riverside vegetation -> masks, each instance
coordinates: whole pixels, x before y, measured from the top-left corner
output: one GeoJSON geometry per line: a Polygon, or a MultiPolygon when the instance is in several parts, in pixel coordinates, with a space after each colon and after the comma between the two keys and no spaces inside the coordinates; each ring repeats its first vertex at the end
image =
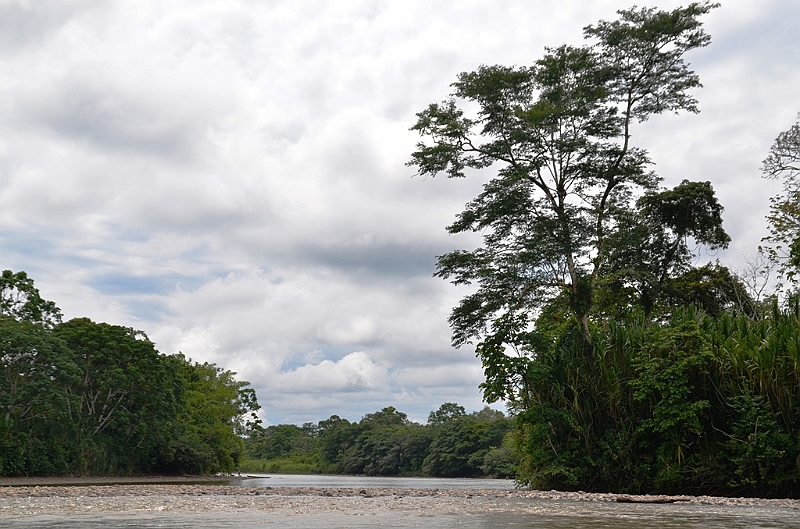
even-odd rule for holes
{"type": "Polygon", "coordinates": [[[508,439],[511,421],[501,412],[488,408],[468,415],[462,406],[448,403],[431,413],[427,426],[413,423],[391,406],[353,423],[336,415],[316,424],[263,426],[255,413],[260,408],[250,383],[236,380],[233,373],[209,363],[196,363],[182,355],[161,355],[142,331],[79,318],[63,322],[60,311],[53,301],[44,300],[27,273],[5,270],[0,276],[0,473],[1,477],[79,475],[202,474],[240,470],[280,472],[453,476],[512,476],[516,465],[508,439]]]}
{"type": "Polygon", "coordinates": [[[726,248],[731,239],[722,227],[722,210],[710,182],[685,180],[672,189],[661,187],[646,151],[633,143],[636,126],[665,112],[698,112],[698,103],[690,91],[702,85],[683,58],[688,52],[711,43],[699,19],[719,5],[699,1],[671,11],[636,7],[620,11],[618,19],[584,27],[587,45],[550,48],[530,67],[485,66],[457,77],[450,97],[421,111],[413,128],[423,136],[409,162],[421,176],[486,177],[483,192],[468,204],[448,229],[449,233],[480,233],[484,242],[475,250],[458,250],[439,256],[436,275],[471,289],[450,314],[453,346],[472,344],[484,367],[483,393],[487,402],[506,401],[515,416],[514,447],[519,459],[517,481],[541,489],[631,492],[733,494],[800,497],[800,312],[796,284],[800,261],[800,121],[779,135],[763,165],[763,176],[783,180],[784,191],[772,200],[768,234],[751,269],[736,274],[718,262],[698,266],[702,252],[726,248]]]}
{"type": "Polygon", "coordinates": [[[259,405],[249,383],[235,380],[234,374],[209,363],[196,363],[181,355],[161,355],[143,332],[80,318],[62,322],[60,311],[54,303],[43,299],[26,273],[5,270],[0,277],[0,476],[97,475],[122,475],[152,473],[206,473],[234,470],[243,452],[243,436],[258,424],[254,414],[259,405]]]}

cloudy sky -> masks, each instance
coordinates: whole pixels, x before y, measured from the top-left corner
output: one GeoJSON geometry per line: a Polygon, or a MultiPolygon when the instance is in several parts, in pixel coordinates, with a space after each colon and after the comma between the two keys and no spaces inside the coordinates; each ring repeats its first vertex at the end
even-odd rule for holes
{"type": "MultiPolygon", "coordinates": [[[[267,423],[318,421],[335,413],[353,420],[391,404],[420,422],[443,402],[458,402],[470,410],[480,409],[481,369],[471,349],[451,349],[446,316],[463,292],[432,276],[436,255],[475,244],[470,237],[448,236],[443,229],[482,185],[481,177],[463,180],[419,178],[405,164],[418,138],[409,130],[416,112],[446,96],[457,73],[485,64],[531,64],[547,46],[581,43],[581,28],[631,5],[628,0],[414,0],[24,1],[0,0],[0,268],[28,271],[45,297],[56,301],[67,318],[82,316],[143,329],[164,353],[177,352],[233,370],[255,386],[267,423]]],[[[726,210],[724,220],[733,242],[729,250],[709,257],[736,268],[752,255],[765,231],[764,215],[778,184],[759,179],[759,165],[776,135],[792,124],[800,108],[800,0],[730,0],[704,18],[713,43],[687,57],[702,79],[699,115],[659,116],[634,130],[634,141],[649,150],[668,186],[685,178],[711,180],[726,210]]],[[[674,8],[682,2],[663,0],[658,7],[674,8]]]]}

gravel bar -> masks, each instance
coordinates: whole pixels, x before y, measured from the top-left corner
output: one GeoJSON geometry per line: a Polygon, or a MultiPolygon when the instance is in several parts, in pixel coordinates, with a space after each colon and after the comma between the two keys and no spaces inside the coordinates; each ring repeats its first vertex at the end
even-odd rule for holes
{"type": "Polygon", "coordinates": [[[0,483],[0,514],[148,511],[219,511],[247,509],[294,512],[308,512],[324,510],[348,510],[374,508],[394,509],[425,508],[448,512],[484,512],[488,510],[516,508],[534,503],[520,500],[551,500],[575,502],[615,502],[656,503],[678,502],[699,505],[764,507],[800,509],[800,500],[687,496],[623,495],[619,494],[524,490],[485,490],[365,488],[267,487],[234,486],[213,484],[214,479],[202,480],[188,477],[178,481],[173,480],[152,484],[153,478],[143,478],[137,483],[119,483],[119,478],[109,478],[108,484],[97,484],[95,478],[83,478],[88,484],[31,485],[0,483]]]}

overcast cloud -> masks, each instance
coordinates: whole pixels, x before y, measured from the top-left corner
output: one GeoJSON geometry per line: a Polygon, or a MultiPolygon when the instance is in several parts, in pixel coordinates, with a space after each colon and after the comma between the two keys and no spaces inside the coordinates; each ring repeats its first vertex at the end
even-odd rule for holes
{"type": "MultiPolygon", "coordinates": [[[[444,229],[489,175],[463,180],[421,179],[405,164],[418,138],[409,129],[417,112],[446,96],[457,73],[485,64],[531,64],[547,46],[581,43],[581,28],[632,4],[619,0],[326,1],[0,1],[0,268],[28,271],[46,298],[55,300],[68,318],[81,316],[143,329],[164,353],[177,352],[233,370],[255,386],[267,423],[318,421],[334,413],[353,420],[391,404],[420,422],[443,402],[457,402],[472,410],[480,408],[481,368],[471,349],[451,349],[446,317],[463,292],[432,276],[436,254],[474,245],[474,238],[448,236],[444,229]]],[[[704,19],[713,44],[688,56],[705,86],[698,94],[700,115],[658,116],[634,130],[634,140],[648,149],[667,186],[685,179],[711,180],[725,209],[725,227],[734,240],[729,250],[708,256],[736,268],[752,255],[765,231],[764,215],[778,184],[760,179],[759,165],[776,135],[790,126],[800,108],[800,1],[792,0],[727,1],[704,19]]],[[[656,5],[672,9],[683,3],[665,0],[656,5]]]]}

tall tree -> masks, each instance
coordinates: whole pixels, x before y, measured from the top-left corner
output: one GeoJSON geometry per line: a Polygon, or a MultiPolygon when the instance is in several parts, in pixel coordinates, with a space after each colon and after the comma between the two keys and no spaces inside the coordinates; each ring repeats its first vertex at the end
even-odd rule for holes
{"type": "Polygon", "coordinates": [[[566,46],[547,49],[545,55],[529,67],[482,66],[476,71],[459,74],[450,98],[419,113],[413,128],[429,140],[419,143],[409,163],[422,175],[466,176],[467,171],[497,167],[497,174],[447,229],[450,233],[481,232],[485,243],[473,251],[455,251],[439,257],[436,274],[457,284],[476,284],[478,289],[460,302],[450,317],[454,346],[480,340],[478,351],[488,369],[505,361],[504,351],[529,339],[526,334],[541,308],[558,296],[564,296],[586,339],[590,339],[589,320],[594,290],[608,262],[609,238],[619,229],[620,219],[631,211],[636,191],[654,191],[659,180],[649,169],[648,153],[632,144],[632,126],[662,112],[697,111],[697,102],[689,92],[700,85],[699,78],[684,61],[685,52],[711,42],[698,19],[718,5],[700,1],[671,11],[636,7],[618,12],[620,19],[585,27],[584,35],[594,43],[580,47],[566,46]]]}
{"type": "Polygon", "coordinates": [[[762,240],[768,244],[762,247],[772,261],[778,263],[782,272],[790,281],[794,279],[800,267],[800,114],[796,122],[787,130],[780,133],[773,144],[767,157],[762,164],[762,174],[765,178],[782,180],[783,186],[782,192],[771,199],[770,213],[767,217],[770,234],[762,240]]]}

